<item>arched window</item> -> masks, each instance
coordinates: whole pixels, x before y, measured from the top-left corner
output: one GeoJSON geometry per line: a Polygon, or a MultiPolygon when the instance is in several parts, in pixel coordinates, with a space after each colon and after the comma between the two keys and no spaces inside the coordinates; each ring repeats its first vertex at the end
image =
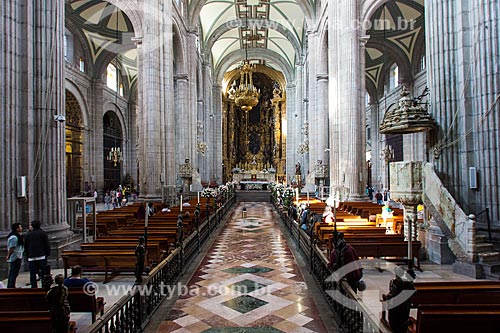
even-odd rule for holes
{"type": "Polygon", "coordinates": [[[111,63],[109,63],[107,67],[107,87],[111,89],[116,92],[118,91],[118,76],[117,69],[115,65],[111,63]]]}
{"type": "Polygon", "coordinates": [[[425,55],[422,55],[420,63],[420,71],[422,71],[426,69],[426,59],[425,55]]]}
{"type": "Polygon", "coordinates": [[[398,87],[399,85],[399,69],[397,64],[393,64],[395,65],[391,66],[389,74],[389,90],[392,90],[398,87]]]}

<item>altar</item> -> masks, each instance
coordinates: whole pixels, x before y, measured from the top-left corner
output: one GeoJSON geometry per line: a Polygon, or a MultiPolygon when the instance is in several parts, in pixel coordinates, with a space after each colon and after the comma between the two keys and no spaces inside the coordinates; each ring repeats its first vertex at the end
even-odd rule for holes
{"type": "Polygon", "coordinates": [[[272,182],[276,182],[276,173],[263,172],[259,172],[252,170],[233,174],[233,181],[235,181],[239,184],[241,189],[267,190],[267,185],[272,182]]]}

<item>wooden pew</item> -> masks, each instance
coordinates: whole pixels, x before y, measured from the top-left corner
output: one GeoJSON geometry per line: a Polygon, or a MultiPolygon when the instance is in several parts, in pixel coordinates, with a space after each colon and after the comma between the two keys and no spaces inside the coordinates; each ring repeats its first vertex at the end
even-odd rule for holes
{"type": "Polygon", "coordinates": [[[426,304],[500,304],[500,281],[480,280],[472,280],[470,281],[447,281],[425,282],[415,282],[414,285],[416,292],[410,299],[413,308],[426,304]]]}
{"type": "MultiPolygon", "coordinates": [[[[360,242],[352,241],[348,243],[356,250],[359,257],[364,257],[385,258],[389,257],[402,258],[407,258],[408,252],[408,245],[406,241],[400,242],[387,241],[371,242],[360,242]]],[[[418,241],[412,241],[412,253],[413,259],[417,258],[416,268],[420,269],[420,253],[421,243],[418,241]]]]}
{"type": "Polygon", "coordinates": [[[0,312],[0,330],[3,332],[29,333],[36,332],[52,332],[52,324],[50,315],[47,309],[44,311],[28,311],[0,312]]]}
{"type": "MultiPolygon", "coordinates": [[[[101,242],[85,243],[80,244],[80,248],[85,251],[102,250],[130,250],[134,251],[137,246],[138,242],[111,242],[99,241],[101,242]]],[[[147,246],[147,250],[150,260],[157,262],[161,259],[161,251],[159,243],[154,241],[148,240],[147,246]]]]}
{"type": "Polygon", "coordinates": [[[67,269],[79,264],[84,270],[96,272],[99,271],[104,271],[105,275],[104,283],[109,281],[108,276],[109,272],[113,276],[120,272],[133,272],[135,268],[136,259],[134,251],[126,250],[121,251],[117,250],[85,251],[79,250],[74,251],[63,251],[61,256],[63,260],[65,277],[67,277],[67,269]]]}
{"type": "Polygon", "coordinates": [[[498,332],[500,327],[500,305],[480,304],[428,304],[419,307],[417,313],[417,321],[411,320],[414,324],[410,326],[410,332],[415,333],[442,332],[482,332],[491,333],[498,332]]]}
{"type": "MultiPolygon", "coordinates": [[[[110,243],[115,242],[119,243],[126,242],[124,243],[131,242],[137,244],[138,240],[138,237],[132,236],[118,236],[114,235],[116,236],[104,236],[98,237],[97,242],[105,242],[110,243]]],[[[168,250],[170,245],[170,244],[167,238],[162,236],[154,236],[148,235],[148,244],[151,240],[152,242],[156,242],[160,245],[160,250],[168,250]]]]}
{"type": "MultiPolygon", "coordinates": [[[[387,235],[388,234],[373,234],[369,233],[365,234],[360,232],[360,233],[349,234],[349,233],[344,234],[344,238],[347,243],[358,242],[390,242],[399,243],[404,242],[404,235],[391,234],[387,235]]],[[[334,247],[333,244],[333,235],[329,239],[327,243],[327,255],[329,256],[334,247]]]]}
{"type": "MultiPolygon", "coordinates": [[[[360,225],[356,225],[352,226],[337,224],[337,231],[346,234],[355,234],[359,233],[380,235],[384,235],[386,232],[385,228],[376,227],[372,224],[360,225]]],[[[328,240],[328,239],[332,237],[334,229],[332,225],[324,226],[320,225],[319,230],[317,234],[319,239],[325,244],[328,240]]]]}
{"type": "MultiPolygon", "coordinates": [[[[0,312],[38,311],[39,312],[48,311],[49,305],[46,299],[46,290],[39,288],[10,288],[6,289],[0,289],[0,312]]],[[[72,312],[88,312],[92,313],[92,322],[95,322],[97,313],[103,314],[105,303],[103,297],[97,297],[94,295],[85,293],[82,288],[69,288],[68,301],[72,312]]]]}

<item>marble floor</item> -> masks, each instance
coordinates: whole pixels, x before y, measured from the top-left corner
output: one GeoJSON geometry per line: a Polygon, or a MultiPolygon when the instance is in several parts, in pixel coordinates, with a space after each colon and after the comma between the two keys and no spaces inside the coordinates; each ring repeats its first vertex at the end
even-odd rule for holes
{"type": "MultiPolygon", "coordinates": [[[[307,263],[298,251],[294,240],[290,241],[289,235],[274,209],[269,203],[248,202],[237,204],[229,214],[225,224],[211,244],[206,245],[179,283],[177,297],[165,301],[153,317],[151,323],[143,332],[174,332],[179,333],[208,332],[339,332],[323,296],[307,269],[307,263]],[[245,205],[248,216],[242,220],[242,210],[245,205]]],[[[364,277],[368,289],[358,294],[376,323],[381,317],[381,294],[386,293],[394,272],[395,263],[363,259],[364,277]]],[[[97,284],[97,296],[103,296],[106,303],[105,310],[110,309],[133,285],[135,278],[131,275],[120,275],[103,285],[103,274],[83,274],[97,284]]],[[[466,276],[453,273],[451,265],[439,265],[423,261],[421,265],[422,271],[416,271],[418,281],[433,281],[472,280],[466,276]]],[[[71,320],[76,320],[79,330],[91,324],[90,313],[71,313],[71,320]]],[[[29,288],[29,272],[21,272],[17,280],[17,287],[29,288]]],[[[52,275],[62,273],[63,269],[53,269],[52,275]]],[[[6,278],[2,283],[7,284],[6,278]]]]}
{"type": "Polygon", "coordinates": [[[281,230],[273,207],[265,203],[246,203],[247,217],[243,219],[241,214],[243,203],[236,207],[231,219],[226,224],[203,260],[196,270],[173,307],[157,328],[157,332],[193,333],[206,332],[328,332],[318,313],[318,309],[300,271],[281,230]]]}

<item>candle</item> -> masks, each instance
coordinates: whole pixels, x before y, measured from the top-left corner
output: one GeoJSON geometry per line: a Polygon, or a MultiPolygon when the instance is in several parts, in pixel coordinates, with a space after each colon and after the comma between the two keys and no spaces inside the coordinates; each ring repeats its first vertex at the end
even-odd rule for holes
{"type": "Polygon", "coordinates": [[[307,203],[309,206],[309,191],[307,191],[307,203]]]}
{"type": "Polygon", "coordinates": [[[199,205],[200,201],[200,192],[197,192],[197,202],[199,205]]]}
{"type": "Polygon", "coordinates": [[[297,207],[299,204],[299,190],[297,186],[296,191],[296,195],[297,207]]]}
{"type": "Polygon", "coordinates": [[[180,212],[182,212],[183,202],[183,197],[181,194],[180,199],[180,212]]]}
{"type": "Polygon", "coordinates": [[[148,222],[149,210],[149,206],[147,202],[146,203],[146,208],[145,223],[145,227],[148,227],[148,222]]]}

